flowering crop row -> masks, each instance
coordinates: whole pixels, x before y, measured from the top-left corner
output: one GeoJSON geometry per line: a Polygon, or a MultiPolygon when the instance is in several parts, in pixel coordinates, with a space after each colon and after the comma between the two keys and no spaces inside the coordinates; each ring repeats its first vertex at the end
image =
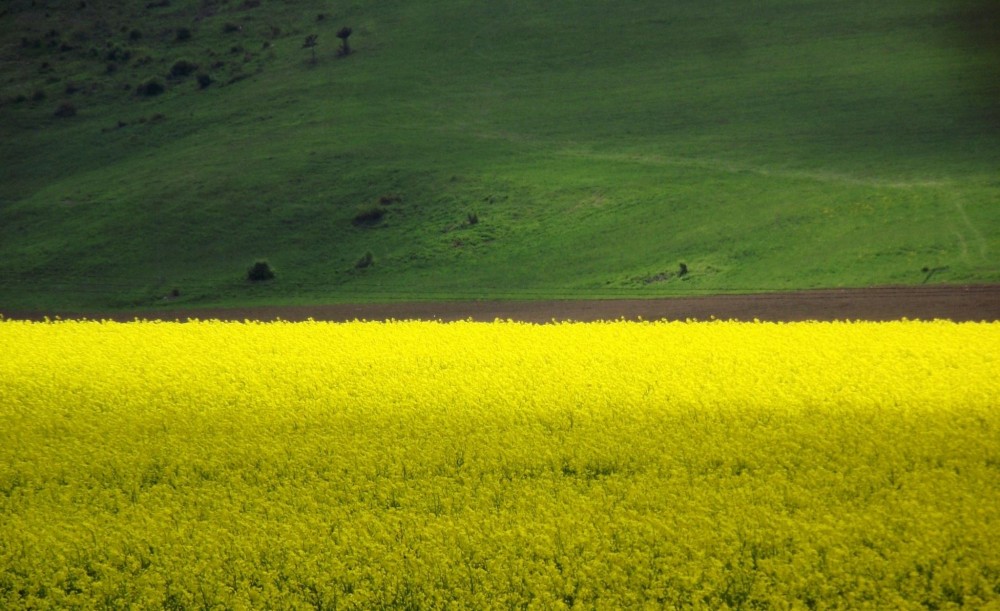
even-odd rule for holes
{"type": "Polygon", "coordinates": [[[606,323],[531,325],[514,323],[133,323],[0,321],[0,608],[126,607],[203,608],[659,608],[908,608],[1000,605],[1000,338],[1000,324],[933,322],[853,323],[606,323]]]}

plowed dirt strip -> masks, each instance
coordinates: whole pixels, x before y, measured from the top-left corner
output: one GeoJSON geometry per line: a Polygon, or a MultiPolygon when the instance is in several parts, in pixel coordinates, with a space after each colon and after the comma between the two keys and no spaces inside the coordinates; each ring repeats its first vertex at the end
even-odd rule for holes
{"type": "Polygon", "coordinates": [[[491,321],[498,319],[540,323],[555,321],[585,321],[624,319],[708,320],[712,318],[751,321],[855,320],[884,321],[902,319],[947,319],[955,321],[1000,321],[1000,285],[881,287],[856,289],[833,289],[757,294],[733,294],[709,296],[644,299],[554,300],[407,301],[365,304],[340,304],[301,306],[258,306],[242,308],[184,308],[94,312],[24,312],[0,310],[4,318],[38,320],[47,317],[106,319],[125,321],[136,319],[185,320],[189,318],[231,320],[274,320],[301,321],[309,318],[326,321],[409,319],[450,321],[461,320],[491,321]]]}

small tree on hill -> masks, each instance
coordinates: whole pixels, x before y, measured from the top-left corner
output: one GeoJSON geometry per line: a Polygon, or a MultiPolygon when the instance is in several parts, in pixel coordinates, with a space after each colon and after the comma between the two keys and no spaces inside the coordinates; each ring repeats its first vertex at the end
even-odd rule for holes
{"type": "Polygon", "coordinates": [[[343,56],[347,56],[351,53],[351,49],[349,45],[348,39],[352,33],[352,28],[348,27],[343,27],[338,32],[336,36],[342,40],[342,45],[338,53],[343,56]]]}
{"type": "Polygon", "coordinates": [[[317,37],[316,33],[311,35],[307,36],[303,44],[303,48],[309,48],[312,52],[311,61],[312,65],[316,63],[316,59],[315,48],[317,41],[317,37]]]}
{"type": "Polygon", "coordinates": [[[261,260],[255,263],[248,271],[247,278],[250,282],[259,282],[273,279],[275,275],[273,270],[267,261],[261,260]]]}

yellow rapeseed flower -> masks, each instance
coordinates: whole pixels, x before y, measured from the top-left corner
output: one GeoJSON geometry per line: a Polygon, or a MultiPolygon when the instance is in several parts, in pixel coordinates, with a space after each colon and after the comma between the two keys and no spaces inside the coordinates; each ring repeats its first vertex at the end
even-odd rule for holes
{"type": "Polygon", "coordinates": [[[935,322],[848,323],[622,322],[575,324],[389,322],[385,323],[49,322],[0,321],[0,608],[202,607],[253,608],[600,608],[878,608],[1000,605],[1000,398],[1000,324],[935,322]]]}

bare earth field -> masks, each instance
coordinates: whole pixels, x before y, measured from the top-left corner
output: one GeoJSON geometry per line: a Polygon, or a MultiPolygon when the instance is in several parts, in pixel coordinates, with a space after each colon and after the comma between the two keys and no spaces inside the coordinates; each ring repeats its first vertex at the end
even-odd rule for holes
{"type": "Polygon", "coordinates": [[[299,321],[310,319],[328,321],[411,319],[450,321],[461,320],[492,321],[497,319],[539,323],[557,321],[638,320],[730,319],[748,321],[858,320],[877,321],[908,319],[947,319],[955,321],[1000,321],[1000,285],[950,286],[935,285],[915,287],[884,287],[853,289],[831,289],[759,294],[732,294],[715,296],[644,299],[518,301],[487,300],[475,301],[429,301],[301,306],[266,306],[239,308],[196,308],[102,312],[25,312],[0,310],[0,316],[9,319],[41,320],[45,317],[101,319],[128,321],[136,319],[161,320],[213,319],[239,321],[248,320],[270,321],[274,320],[299,321]]]}

